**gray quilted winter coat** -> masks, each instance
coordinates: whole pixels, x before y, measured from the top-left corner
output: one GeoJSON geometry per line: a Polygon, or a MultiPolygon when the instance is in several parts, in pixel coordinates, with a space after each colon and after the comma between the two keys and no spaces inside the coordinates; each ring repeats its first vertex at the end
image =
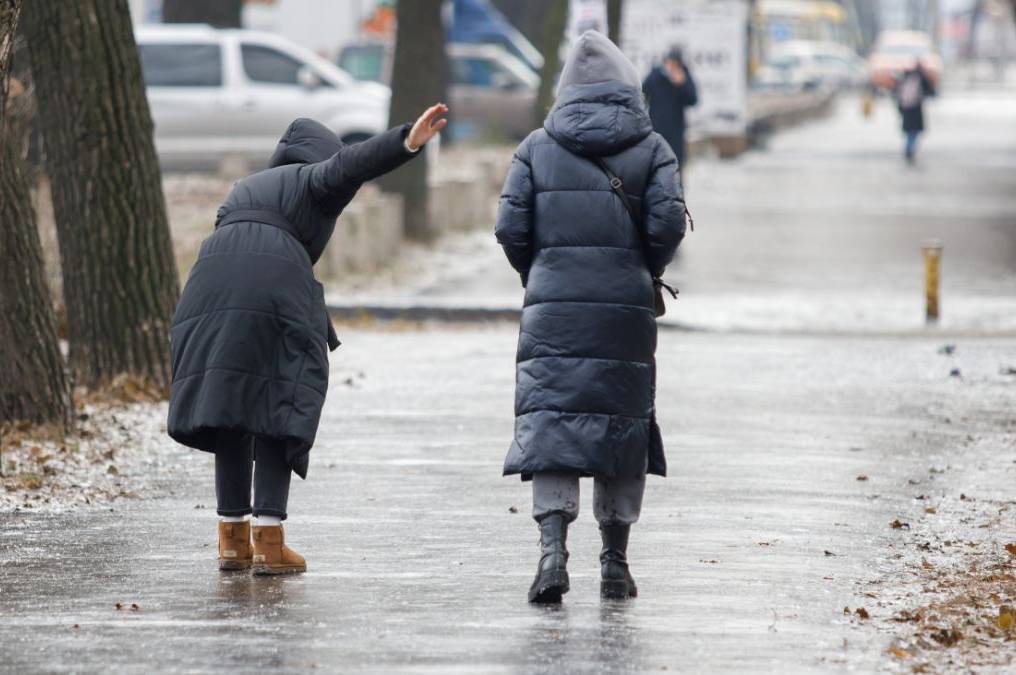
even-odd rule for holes
{"type": "Polygon", "coordinates": [[[590,31],[581,37],[564,65],[556,103],[541,129],[534,131],[518,146],[501,197],[495,235],[526,288],[517,355],[514,439],[504,464],[505,475],[559,471],[607,477],[666,473],[666,464],[655,412],[655,351],[657,335],[652,277],[661,275],[685,234],[685,209],[674,152],[652,129],[634,67],[606,37],[590,31]],[[602,170],[589,157],[600,156],[623,181],[625,191],[641,216],[636,227],[602,170]]]}

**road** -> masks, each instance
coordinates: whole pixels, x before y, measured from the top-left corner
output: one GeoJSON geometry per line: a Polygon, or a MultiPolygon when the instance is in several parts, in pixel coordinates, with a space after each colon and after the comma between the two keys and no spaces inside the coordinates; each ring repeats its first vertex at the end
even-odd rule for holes
{"type": "MultiPolygon", "coordinates": [[[[1000,605],[1016,603],[1012,563],[1003,546],[1016,540],[1013,507],[1015,366],[1016,189],[1016,95],[945,96],[930,114],[931,131],[919,167],[908,171],[897,156],[898,137],[887,107],[866,123],[847,105],[834,117],[774,138],[769,149],[732,162],[701,162],[688,174],[698,227],[673,272],[685,293],[673,311],[677,319],[709,330],[660,332],[659,408],[672,475],[649,481],[644,517],[632,534],[631,558],[641,597],[631,602],[601,602],[597,595],[597,535],[585,486],[582,513],[569,538],[573,587],[562,608],[531,607],[524,598],[539,553],[525,485],[499,474],[511,438],[514,325],[344,327],[309,480],[293,484],[288,540],[310,560],[307,575],[284,579],[255,579],[216,572],[211,458],[165,443],[166,462],[119,466],[124,477],[145,470],[146,498],[72,511],[0,513],[0,672],[305,672],[524,673],[889,671],[974,669],[1003,673],[1016,657],[1014,646],[991,631],[1000,605]],[[922,326],[918,242],[932,235],[946,240],[944,320],[940,330],[922,326]],[[909,624],[904,616],[973,596],[964,616],[934,609],[934,623],[909,624]],[[956,644],[930,635],[956,629],[956,644]],[[951,355],[939,353],[946,337],[957,346],[951,355]],[[969,588],[945,583],[970,578],[969,588]]],[[[518,303],[515,282],[487,235],[444,242],[430,260],[451,263],[397,292],[376,295],[387,302],[518,303]]]]}

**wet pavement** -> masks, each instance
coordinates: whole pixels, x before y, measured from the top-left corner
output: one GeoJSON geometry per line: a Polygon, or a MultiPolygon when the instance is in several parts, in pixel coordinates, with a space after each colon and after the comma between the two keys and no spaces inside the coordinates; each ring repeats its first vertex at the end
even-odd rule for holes
{"type": "MultiPolygon", "coordinates": [[[[515,327],[504,326],[395,332],[344,331],[344,345],[333,361],[333,382],[309,479],[293,485],[289,539],[310,561],[306,576],[264,580],[216,572],[210,457],[182,450],[160,479],[172,495],[61,515],[5,514],[0,537],[0,669],[7,672],[186,671],[501,672],[767,671],[893,668],[886,609],[863,592],[900,587],[922,554],[908,532],[892,529],[889,522],[926,520],[918,492],[954,505],[962,492],[983,502],[1010,499],[1014,473],[1011,415],[1016,379],[998,370],[1016,357],[1014,341],[968,341],[944,357],[934,339],[892,340],[664,333],[660,348],[660,405],[672,476],[649,481],[644,518],[634,531],[630,554],[642,596],[630,602],[601,602],[597,595],[597,535],[585,489],[582,514],[571,534],[573,587],[562,608],[531,608],[524,597],[537,558],[536,529],[528,515],[528,487],[498,474],[510,437],[515,327]],[[872,621],[842,615],[843,606],[868,608],[872,621]]],[[[977,535],[998,542],[1016,541],[1012,520],[977,535]]],[[[957,518],[942,527],[963,529],[957,518]]]]}
{"type": "MultiPolygon", "coordinates": [[[[924,571],[981,550],[1008,565],[989,601],[1016,604],[1016,589],[1002,546],[1016,540],[1013,506],[1016,378],[1016,272],[1016,92],[944,96],[929,113],[930,130],[917,168],[902,166],[895,117],[886,103],[866,122],[848,100],[832,118],[775,136],[768,149],[731,162],[702,161],[688,172],[698,229],[672,271],[684,293],[667,318],[708,332],[660,331],[659,410],[672,475],[649,480],[643,519],[632,534],[631,558],[641,597],[625,603],[598,599],[598,537],[585,484],[582,514],[570,533],[572,589],[561,608],[531,607],[524,600],[538,554],[527,486],[499,474],[512,433],[515,325],[346,327],[332,362],[332,382],[308,481],[294,483],[287,538],[309,561],[309,573],[284,580],[216,572],[212,458],[163,442],[159,462],[120,463],[122,479],[144,471],[145,498],[69,510],[0,512],[0,672],[303,671],[475,673],[911,671],[919,646],[894,617],[928,602],[924,571]],[[922,319],[920,241],[930,236],[945,240],[942,327],[925,328],[922,319]],[[956,353],[939,353],[948,335],[956,353]]],[[[488,231],[445,240],[407,268],[399,289],[372,293],[373,302],[517,307],[521,292],[488,231]]],[[[1005,671],[1016,658],[1014,642],[979,637],[977,657],[927,652],[933,670],[1005,671]]],[[[357,301],[334,289],[332,300],[357,301]]]]}

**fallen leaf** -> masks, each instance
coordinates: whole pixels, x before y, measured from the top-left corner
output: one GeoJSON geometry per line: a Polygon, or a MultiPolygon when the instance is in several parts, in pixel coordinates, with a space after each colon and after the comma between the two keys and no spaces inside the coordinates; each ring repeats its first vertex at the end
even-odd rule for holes
{"type": "Polygon", "coordinates": [[[944,646],[953,646],[962,638],[962,634],[958,630],[950,628],[942,628],[932,633],[930,637],[944,646]]]}
{"type": "Polygon", "coordinates": [[[911,654],[905,650],[899,647],[894,645],[888,649],[888,653],[894,657],[902,660],[911,658],[911,654]]]}
{"type": "Polygon", "coordinates": [[[937,513],[937,509],[933,507],[926,507],[924,511],[925,511],[926,514],[935,514],[937,513]]]}
{"type": "Polygon", "coordinates": [[[43,481],[40,475],[33,473],[22,473],[17,476],[18,481],[23,488],[31,490],[39,490],[43,485],[43,481]]]}
{"type": "Polygon", "coordinates": [[[1012,629],[1016,623],[1016,613],[1011,606],[1003,605],[999,609],[999,613],[995,624],[1000,628],[1007,631],[1012,629]]]}
{"type": "Polygon", "coordinates": [[[896,519],[890,523],[890,524],[893,529],[910,529],[909,523],[903,522],[898,519],[896,519]]]}
{"type": "Polygon", "coordinates": [[[857,476],[855,480],[863,482],[869,480],[868,476],[863,474],[857,476]]]}
{"type": "Polygon", "coordinates": [[[1016,543],[1005,544],[1005,550],[1012,556],[1016,557],[1016,543]]]}
{"type": "Polygon", "coordinates": [[[870,616],[866,609],[862,607],[860,607],[855,610],[855,614],[862,620],[866,620],[870,618],[870,616]]]}

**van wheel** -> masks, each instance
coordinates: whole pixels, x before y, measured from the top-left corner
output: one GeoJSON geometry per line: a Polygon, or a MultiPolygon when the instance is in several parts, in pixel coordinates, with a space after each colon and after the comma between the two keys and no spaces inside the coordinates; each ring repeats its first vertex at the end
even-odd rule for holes
{"type": "Polygon", "coordinates": [[[372,137],[372,134],[360,132],[355,132],[346,135],[341,138],[341,141],[345,144],[353,144],[362,142],[372,137]]]}

